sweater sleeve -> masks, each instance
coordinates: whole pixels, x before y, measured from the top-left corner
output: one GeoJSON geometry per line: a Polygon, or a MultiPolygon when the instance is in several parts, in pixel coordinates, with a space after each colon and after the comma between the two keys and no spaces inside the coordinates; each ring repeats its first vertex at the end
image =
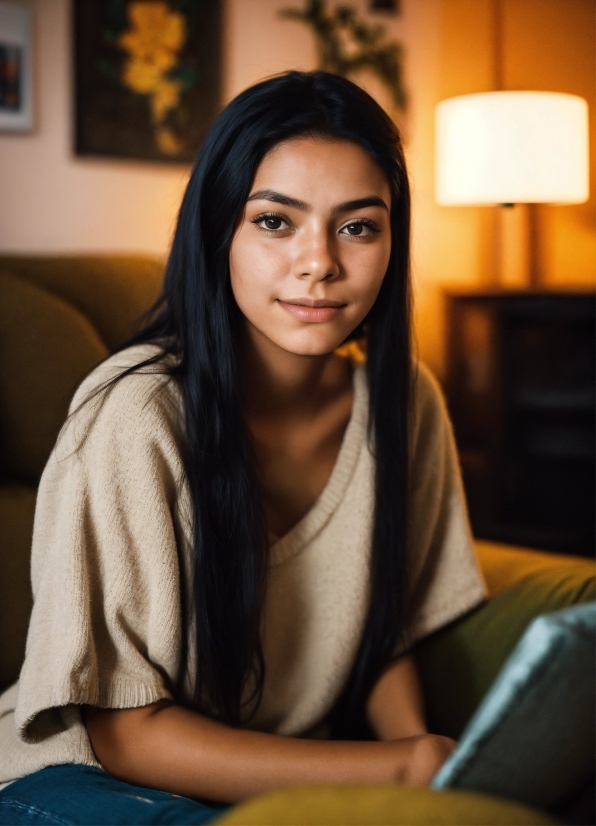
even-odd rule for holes
{"type": "MultiPolygon", "coordinates": [[[[163,376],[134,373],[80,408],[68,422],[43,473],[38,495],[32,549],[32,582],[34,602],[15,713],[18,736],[27,743],[43,740],[57,709],[82,704],[116,708],[136,707],[171,697],[179,665],[181,622],[179,531],[176,507],[181,478],[181,461],[170,387],[163,376]]],[[[80,387],[71,406],[72,412],[106,374],[98,371],[80,387]]]]}
{"type": "Polygon", "coordinates": [[[443,395],[437,381],[423,364],[419,362],[414,387],[411,450],[409,519],[409,590],[408,619],[402,651],[418,639],[451,622],[483,601],[486,595],[486,589],[476,560],[455,442],[443,395]]]}

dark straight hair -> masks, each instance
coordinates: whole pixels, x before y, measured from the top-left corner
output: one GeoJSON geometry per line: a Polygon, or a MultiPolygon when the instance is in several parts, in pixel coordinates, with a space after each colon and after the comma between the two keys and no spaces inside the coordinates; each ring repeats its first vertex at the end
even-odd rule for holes
{"type": "MultiPolygon", "coordinates": [[[[162,296],[147,316],[144,328],[122,346],[154,341],[162,350],[142,364],[158,364],[165,354],[175,355],[175,366],[163,369],[179,381],[184,406],[186,450],[183,460],[193,506],[193,557],[192,614],[196,632],[196,665],[194,707],[234,726],[246,721],[259,702],[265,677],[260,631],[268,563],[268,546],[249,435],[242,415],[238,353],[241,316],[230,288],[229,251],[257,169],[267,152],[280,142],[301,136],[352,142],[362,148],[383,171],[391,189],[391,256],[378,298],[362,325],[351,337],[365,336],[369,393],[369,443],[376,462],[374,523],[371,540],[370,608],[352,673],[332,716],[335,737],[354,736],[361,729],[365,699],[381,671],[391,659],[403,625],[406,584],[406,526],[408,483],[408,414],[411,376],[409,255],[410,203],[407,175],[399,134],[392,121],[370,96],[346,79],[324,72],[291,72],[260,83],[241,93],[223,110],[204,142],[183,199],[166,271],[162,296]]],[[[187,628],[181,676],[185,677],[189,660],[189,634],[187,628]]]]}

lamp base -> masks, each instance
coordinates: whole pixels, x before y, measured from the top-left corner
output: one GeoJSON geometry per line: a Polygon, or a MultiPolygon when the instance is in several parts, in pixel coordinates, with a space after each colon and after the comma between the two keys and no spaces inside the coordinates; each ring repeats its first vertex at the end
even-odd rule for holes
{"type": "Polygon", "coordinates": [[[498,242],[495,246],[498,251],[497,262],[496,282],[499,287],[510,289],[539,289],[542,285],[540,278],[538,258],[537,204],[502,205],[496,208],[496,234],[498,242]]]}

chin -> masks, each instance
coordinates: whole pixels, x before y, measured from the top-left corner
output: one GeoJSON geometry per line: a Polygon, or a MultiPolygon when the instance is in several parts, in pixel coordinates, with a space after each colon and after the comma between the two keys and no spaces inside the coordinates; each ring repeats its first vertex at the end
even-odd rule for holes
{"type": "Polygon", "coordinates": [[[311,335],[288,338],[276,343],[281,348],[296,355],[309,356],[321,356],[328,355],[333,352],[341,345],[346,336],[331,336],[317,335],[309,334],[311,335]]]}

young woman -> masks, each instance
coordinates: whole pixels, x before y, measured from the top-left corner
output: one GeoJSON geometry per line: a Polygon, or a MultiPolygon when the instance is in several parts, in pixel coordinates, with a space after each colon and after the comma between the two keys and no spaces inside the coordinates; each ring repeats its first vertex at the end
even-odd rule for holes
{"type": "Polygon", "coordinates": [[[202,148],[182,204],[160,301],[142,332],[89,376],[74,396],[70,418],[44,471],[37,504],[32,563],[34,606],[20,682],[0,698],[0,782],[14,781],[0,793],[0,823],[200,823],[215,817],[220,809],[204,800],[229,804],[294,783],[428,784],[455,743],[427,732],[412,643],[481,602],[485,593],[474,558],[450,424],[436,383],[425,368],[413,362],[410,349],[409,188],[398,132],[379,106],[354,84],[329,74],[292,72],[247,89],[222,112],[202,148]]]}

